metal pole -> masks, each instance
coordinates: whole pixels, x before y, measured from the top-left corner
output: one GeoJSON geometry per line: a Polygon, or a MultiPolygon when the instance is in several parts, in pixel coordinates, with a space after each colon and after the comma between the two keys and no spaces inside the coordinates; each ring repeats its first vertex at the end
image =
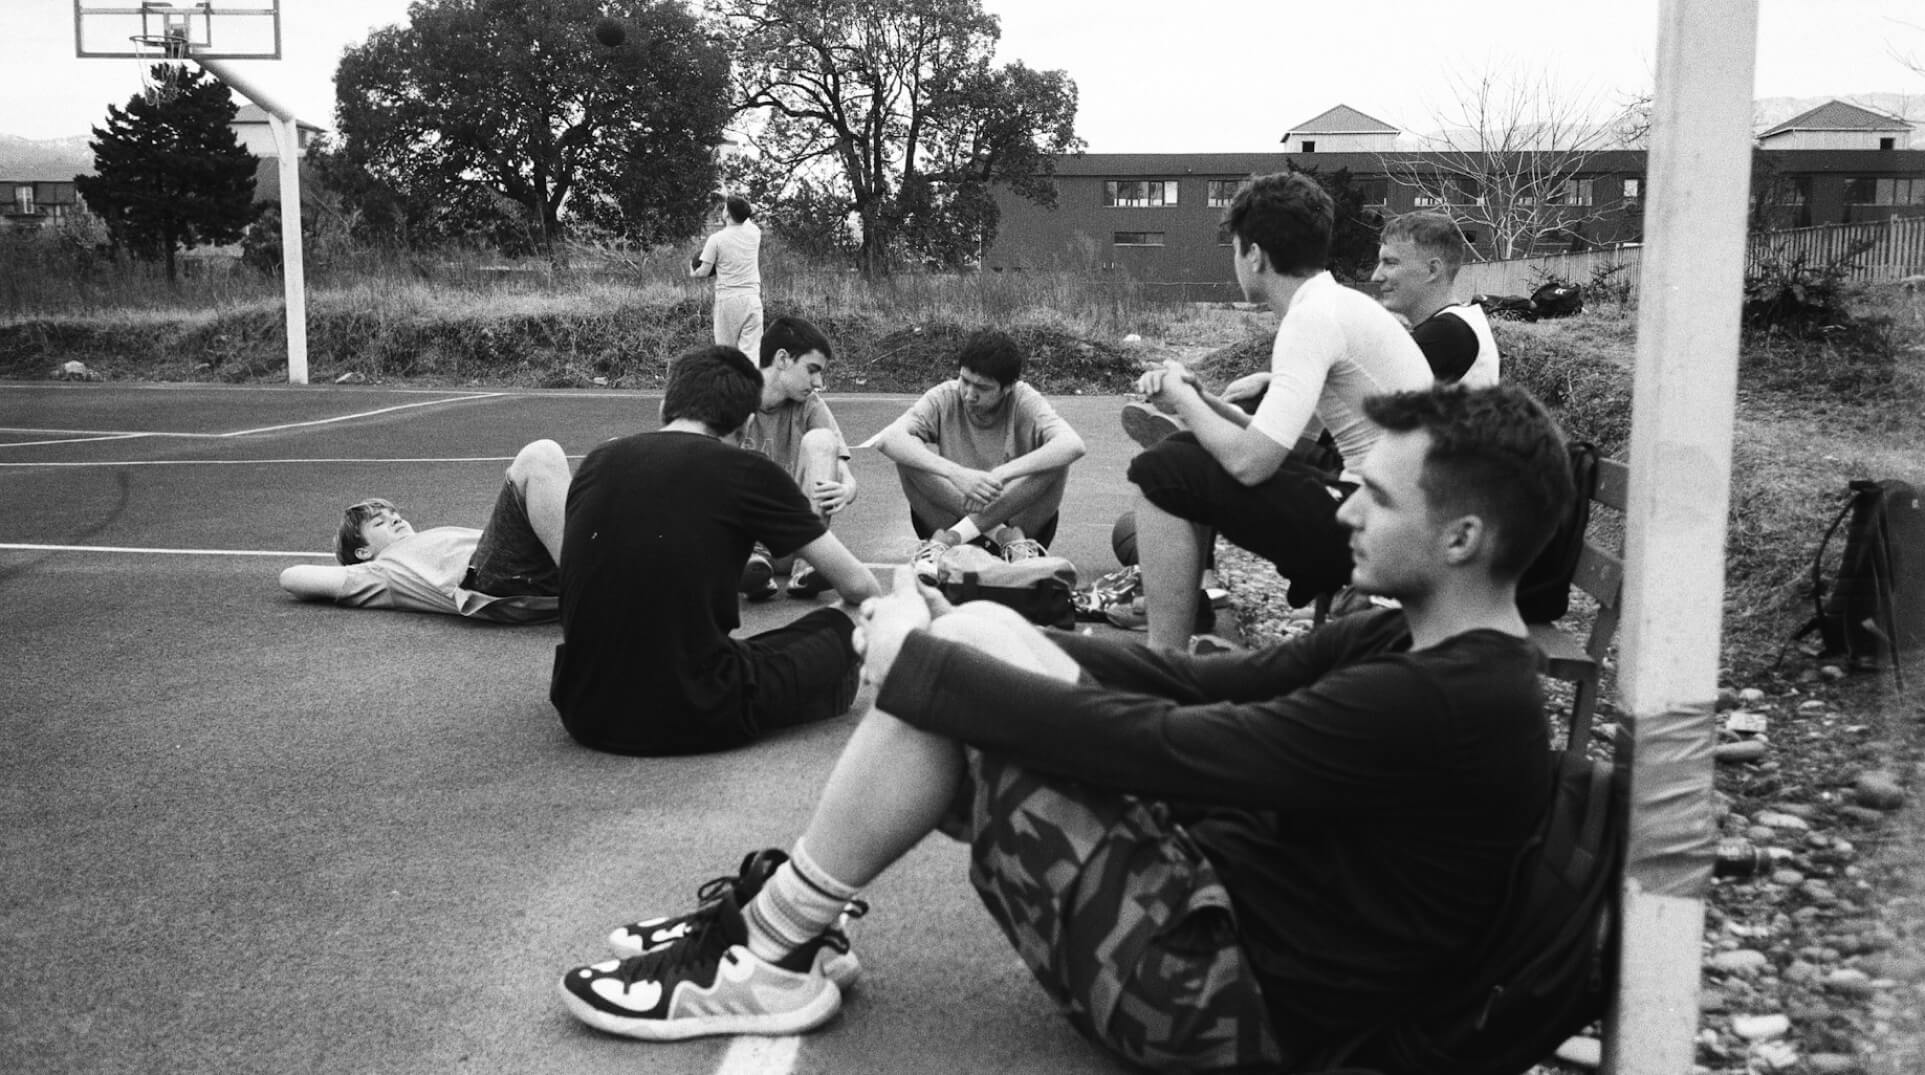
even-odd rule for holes
{"type": "Polygon", "coordinates": [[[1677,1075],[1692,1069],[1695,1054],[1704,903],[1715,847],[1712,746],[1721,621],[1747,199],[1749,187],[1756,0],[1664,0],[1661,5],[1635,373],[1626,538],[1625,612],[1618,688],[1626,715],[1616,757],[1629,773],[1630,840],[1621,897],[1620,985],[1607,1023],[1604,1070],[1617,1075],[1677,1075]]]}
{"type": "Polygon", "coordinates": [[[222,61],[209,58],[195,58],[199,64],[263,109],[269,115],[269,124],[277,149],[282,231],[282,244],[289,384],[308,384],[308,363],[305,324],[305,291],[299,179],[300,152],[298,122],[292,112],[262,93],[222,61]]]}

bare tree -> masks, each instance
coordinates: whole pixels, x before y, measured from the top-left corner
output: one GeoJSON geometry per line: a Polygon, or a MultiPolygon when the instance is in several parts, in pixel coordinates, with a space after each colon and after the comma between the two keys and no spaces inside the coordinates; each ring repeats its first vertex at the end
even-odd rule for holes
{"type": "Polygon", "coordinates": [[[1447,75],[1451,103],[1433,113],[1434,132],[1423,136],[1418,152],[1389,152],[1378,154],[1385,173],[1417,191],[1417,204],[1447,210],[1464,225],[1488,231],[1496,257],[1524,257],[1545,240],[1601,218],[1585,167],[1595,153],[1625,147],[1639,131],[1635,101],[1610,105],[1597,93],[1569,93],[1544,73],[1488,71],[1447,75]]]}

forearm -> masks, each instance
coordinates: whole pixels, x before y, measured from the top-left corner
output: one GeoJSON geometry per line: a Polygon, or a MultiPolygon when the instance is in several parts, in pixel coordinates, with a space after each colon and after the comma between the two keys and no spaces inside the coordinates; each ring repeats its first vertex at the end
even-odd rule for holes
{"type": "Polygon", "coordinates": [[[1000,479],[1007,480],[1066,468],[1083,457],[1088,450],[1079,436],[1072,433],[1054,437],[1035,450],[999,465],[994,472],[1000,479]]]}
{"type": "Polygon", "coordinates": [[[1245,485],[1254,485],[1273,475],[1287,452],[1259,431],[1248,425],[1248,417],[1238,412],[1242,422],[1217,412],[1209,399],[1194,395],[1184,400],[1178,410],[1200,445],[1230,474],[1245,485]]]}
{"type": "Polygon", "coordinates": [[[878,451],[898,466],[931,474],[954,482],[962,468],[957,464],[940,456],[924,442],[906,431],[893,430],[886,433],[877,443],[878,451]]]}

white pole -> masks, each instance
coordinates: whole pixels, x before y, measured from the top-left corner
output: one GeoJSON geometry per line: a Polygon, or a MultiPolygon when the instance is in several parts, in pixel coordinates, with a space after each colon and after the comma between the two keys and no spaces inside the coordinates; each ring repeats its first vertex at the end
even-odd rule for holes
{"type": "Polygon", "coordinates": [[[277,151],[282,230],[282,245],[289,384],[308,384],[307,341],[305,327],[305,292],[299,180],[300,152],[298,122],[292,112],[266,96],[220,60],[196,58],[198,63],[267,112],[277,151]]]}
{"type": "Polygon", "coordinates": [[[1695,1055],[1704,904],[1715,846],[1712,756],[1739,327],[1750,160],[1756,0],[1664,0],[1661,5],[1635,373],[1626,538],[1625,602],[1619,689],[1626,717],[1617,760],[1629,770],[1630,839],[1621,902],[1620,985],[1607,1024],[1605,1070],[1623,1075],[1675,1075],[1692,1070],[1695,1055]]]}

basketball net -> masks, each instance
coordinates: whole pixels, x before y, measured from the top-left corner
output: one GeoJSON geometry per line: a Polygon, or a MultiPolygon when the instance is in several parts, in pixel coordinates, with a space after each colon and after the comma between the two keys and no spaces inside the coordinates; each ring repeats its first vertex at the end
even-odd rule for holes
{"type": "Polygon", "coordinates": [[[187,26],[169,24],[162,35],[138,34],[130,37],[141,80],[143,97],[150,105],[158,106],[174,99],[180,91],[180,81],[190,54],[187,26]],[[172,73],[156,78],[155,69],[163,66],[170,68],[172,73]]]}

